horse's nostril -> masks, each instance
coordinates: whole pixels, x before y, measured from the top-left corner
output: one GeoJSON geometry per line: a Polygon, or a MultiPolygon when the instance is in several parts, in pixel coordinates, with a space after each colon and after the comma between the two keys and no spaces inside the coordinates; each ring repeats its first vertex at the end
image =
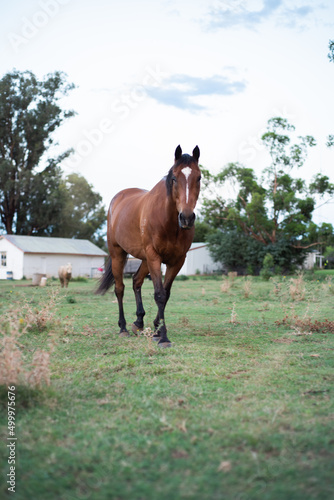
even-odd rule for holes
{"type": "Polygon", "coordinates": [[[189,216],[185,216],[181,211],[179,214],[179,224],[181,228],[185,229],[189,229],[194,226],[195,217],[196,217],[194,213],[191,213],[189,216]]]}

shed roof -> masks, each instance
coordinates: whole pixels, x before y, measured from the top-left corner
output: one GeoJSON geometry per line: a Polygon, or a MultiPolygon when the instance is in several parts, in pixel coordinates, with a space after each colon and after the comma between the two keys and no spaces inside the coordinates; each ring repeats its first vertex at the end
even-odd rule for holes
{"type": "Polygon", "coordinates": [[[5,238],[14,245],[25,253],[52,254],[68,254],[77,255],[106,256],[107,254],[93,243],[87,240],[48,237],[28,236],[8,235],[2,235],[0,239],[5,238]]]}

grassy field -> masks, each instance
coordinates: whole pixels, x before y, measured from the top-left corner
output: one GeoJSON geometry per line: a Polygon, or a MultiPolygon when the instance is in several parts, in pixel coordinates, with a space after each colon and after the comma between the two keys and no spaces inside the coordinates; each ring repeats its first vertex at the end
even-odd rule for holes
{"type": "MultiPolygon", "coordinates": [[[[329,274],[319,273],[308,279],[282,277],[266,282],[257,278],[211,279],[199,278],[175,281],[166,314],[168,335],[173,344],[171,349],[158,349],[148,336],[118,338],[117,307],[113,293],[102,297],[93,295],[95,282],[71,282],[67,291],[54,282],[45,288],[28,287],[29,282],[0,282],[1,330],[23,362],[21,376],[26,382],[16,383],[16,492],[12,498],[42,500],[108,499],[129,500],[219,499],[230,500],[328,500],[334,497],[334,413],[333,408],[334,350],[334,285],[329,274]],[[48,350],[51,358],[32,358],[39,349],[48,350]],[[43,374],[47,378],[50,369],[50,386],[43,385],[43,374]],[[42,382],[38,387],[38,372],[42,382]]],[[[7,439],[7,387],[1,392],[2,480],[0,496],[8,495],[5,475],[9,473],[7,439]]],[[[151,281],[143,286],[146,326],[151,326],[156,313],[151,281]]],[[[125,311],[129,326],[134,317],[135,305],[130,280],[126,280],[125,311]]]]}

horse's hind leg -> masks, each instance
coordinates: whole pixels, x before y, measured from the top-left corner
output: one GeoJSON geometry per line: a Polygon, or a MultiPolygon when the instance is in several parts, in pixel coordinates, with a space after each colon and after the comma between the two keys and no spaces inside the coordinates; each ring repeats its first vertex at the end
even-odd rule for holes
{"type": "Polygon", "coordinates": [[[120,328],[120,336],[130,336],[126,327],[126,322],[124,314],[123,302],[124,292],[123,272],[127,256],[127,253],[120,248],[112,253],[112,271],[115,281],[115,293],[118,301],[119,311],[119,320],[118,324],[120,328]]]}
{"type": "Polygon", "coordinates": [[[138,334],[138,331],[142,331],[144,324],[143,319],[145,315],[145,312],[142,301],[141,289],[143,282],[149,271],[147,264],[144,260],[133,277],[133,288],[135,296],[137,308],[136,312],[137,318],[132,325],[132,329],[133,333],[138,334]]]}

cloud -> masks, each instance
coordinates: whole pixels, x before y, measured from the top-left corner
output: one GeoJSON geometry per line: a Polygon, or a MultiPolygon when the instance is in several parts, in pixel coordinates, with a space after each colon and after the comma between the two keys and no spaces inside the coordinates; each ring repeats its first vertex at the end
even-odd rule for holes
{"type": "Polygon", "coordinates": [[[302,6],[291,9],[286,9],[282,14],[281,23],[287,27],[292,28],[296,28],[300,22],[306,19],[309,14],[313,13],[314,9],[313,7],[306,5],[302,6]]]}
{"type": "Polygon", "coordinates": [[[211,29],[228,28],[233,28],[237,26],[253,29],[269,19],[274,18],[286,26],[295,28],[299,21],[302,20],[314,11],[314,7],[307,4],[302,4],[298,7],[292,8],[285,7],[285,0],[263,0],[262,6],[257,10],[250,9],[248,0],[222,0],[218,5],[209,12],[207,27],[211,29]]]}
{"type": "Polygon", "coordinates": [[[194,112],[206,109],[205,107],[195,102],[194,98],[202,96],[225,95],[231,95],[245,91],[246,85],[244,81],[231,81],[226,77],[215,75],[209,78],[192,77],[187,75],[177,74],[163,81],[161,86],[157,87],[150,87],[146,88],[146,92],[150,97],[163,104],[194,112]]]}

